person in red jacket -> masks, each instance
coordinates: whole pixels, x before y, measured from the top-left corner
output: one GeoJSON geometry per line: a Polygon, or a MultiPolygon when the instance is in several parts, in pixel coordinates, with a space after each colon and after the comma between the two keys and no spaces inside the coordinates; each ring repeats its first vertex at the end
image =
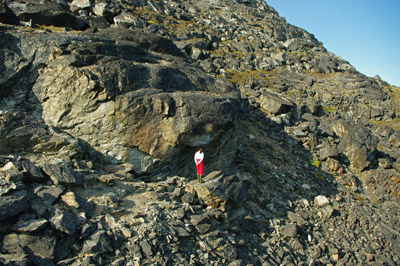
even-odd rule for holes
{"type": "Polygon", "coordinates": [[[196,152],[194,158],[196,164],[197,174],[197,178],[199,183],[203,182],[202,181],[204,161],[204,153],[201,147],[199,150],[199,151],[196,152]]]}

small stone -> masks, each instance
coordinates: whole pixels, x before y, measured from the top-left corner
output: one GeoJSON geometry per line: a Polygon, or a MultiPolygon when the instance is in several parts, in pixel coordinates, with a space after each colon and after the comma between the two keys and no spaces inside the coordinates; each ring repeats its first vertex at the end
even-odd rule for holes
{"type": "Polygon", "coordinates": [[[300,201],[301,205],[305,208],[310,207],[310,204],[307,199],[301,199],[300,201]]]}
{"type": "Polygon", "coordinates": [[[19,191],[15,191],[10,194],[6,195],[2,195],[0,198],[0,221],[6,220],[23,212],[29,207],[27,203],[28,203],[27,191],[26,190],[23,190],[19,191]]]}
{"type": "Polygon", "coordinates": [[[180,188],[175,188],[173,192],[170,194],[174,197],[180,197],[182,194],[182,189],[180,188]]]}
{"type": "Polygon", "coordinates": [[[339,254],[332,254],[332,260],[336,262],[339,260],[339,254]]]}
{"type": "Polygon", "coordinates": [[[343,199],[340,195],[336,195],[335,199],[336,199],[337,202],[342,202],[343,200],[343,199]]]}
{"type": "Polygon", "coordinates": [[[312,259],[316,259],[320,257],[321,255],[321,248],[317,245],[315,245],[310,248],[309,247],[309,252],[310,256],[312,259]]]}
{"type": "Polygon", "coordinates": [[[106,184],[111,186],[115,184],[114,183],[117,178],[114,174],[110,174],[106,175],[103,175],[98,178],[99,181],[106,184]]]}
{"type": "Polygon", "coordinates": [[[174,228],[177,233],[179,237],[190,237],[190,235],[188,231],[183,228],[179,226],[175,228],[174,228]]]}
{"type": "Polygon", "coordinates": [[[301,242],[296,238],[294,239],[290,242],[290,244],[291,248],[295,251],[299,251],[303,249],[304,248],[301,242]]]}
{"type": "Polygon", "coordinates": [[[153,256],[153,252],[151,248],[151,245],[147,242],[149,241],[143,240],[139,242],[139,246],[140,246],[142,250],[145,255],[151,257],[149,256],[153,256]]]}
{"type": "Polygon", "coordinates": [[[74,192],[67,192],[61,197],[63,202],[65,202],[68,206],[72,207],[79,208],[80,206],[78,202],[74,192]]]}
{"type": "Polygon", "coordinates": [[[297,236],[298,232],[298,228],[296,224],[290,223],[292,224],[289,224],[285,225],[282,231],[282,233],[284,236],[291,237],[293,238],[297,236]]]}
{"type": "Polygon", "coordinates": [[[87,0],[73,0],[71,4],[71,11],[76,12],[74,11],[90,8],[91,6],[91,1],[87,0]]]}
{"type": "MultiPolygon", "coordinates": [[[[56,251],[57,240],[56,236],[42,235],[34,236],[36,235],[24,234],[11,233],[4,236],[2,243],[2,250],[1,254],[10,254],[15,253],[23,255],[25,250],[29,251],[31,256],[33,256],[44,259],[54,260],[56,251]]],[[[0,265],[12,265],[10,264],[2,264],[0,260],[0,265]]],[[[31,265],[30,263],[26,265],[31,265]]],[[[49,265],[54,265],[53,263],[49,265]]]]}
{"type": "Polygon", "coordinates": [[[179,220],[184,218],[185,214],[185,210],[182,208],[178,208],[176,211],[175,218],[179,220]]]}
{"type": "Polygon", "coordinates": [[[319,260],[322,264],[326,265],[326,264],[330,263],[330,260],[328,256],[324,256],[321,258],[319,258],[319,260]]]}
{"type": "Polygon", "coordinates": [[[182,201],[185,203],[193,204],[195,201],[195,196],[191,193],[187,193],[182,197],[182,201]]]}
{"type": "Polygon", "coordinates": [[[239,259],[235,260],[228,264],[228,266],[240,266],[244,265],[243,261],[242,259],[239,259]]]}
{"type": "Polygon", "coordinates": [[[74,170],[72,165],[68,164],[64,164],[58,163],[60,164],[47,164],[42,167],[43,171],[47,174],[56,186],[61,185],[82,185],[83,180],[83,176],[77,171],[74,170]]]}
{"type": "Polygon", "coordinates": [[[315,197],[314,202],[318,207],[322,207],[328,205],[329,203],[329,199],[326,197],[322,195],[318,195],[320,196],[315,197]]]}
{"type": "Polygon", "coordinates": [[[207,245],[202,241],[201,242],[200,240],[199,245],[202,251],[206,252],[208,249],[207,245]]]}
{"type": "Polygon", "coordinates": [[[373,254],[367,253],[366,255],[367,261],[371,261],[374,260],[375,256],[373,254]]]}
{"type": "Polygon", "coordinates": [[[193,226],[197,226],[197,225],[202,223],[206,223],[208,219],[208,216],[203,214],[204,215],[191,215],[191,223],[193,226]]]}
{"type": "Polygon", "coordinates": [[[79,236],[82,240],[83,239],[89,236],[96,230],[96,226],[90,222],[87,223],[82,226],[81,232],[79,236]]]}
{"type": "Polygon", "coordinates": [[[287,212],[289,220],[293,223],[295,223],[301,226],[301,225],[305,225],[307,223],[305,219],[304,219],[299,215],[290,211],[287,212]]]}
{"type": "Polygon", "coordinates": [[[195,227],[197,231],[201,234],[204,234],[208,232],[211,228],[212,227],[211,224],[202,224],[198,225],[195,227]]]}
{"type": "Polygon", "coordinates": [[[13,162],[9,162],[7,163],[1,168],[0,169],[0,170],[5,171],[10,170],[17,169],[17,168],[13,162]]]}
{"type": "Polygon", "coordinates": [[[321,209],[318,213],[318,214],[320,217],[321,218],[327,218],[329,219],[332,215],[334,211],[334,209],[329,205],[321,209]]]}

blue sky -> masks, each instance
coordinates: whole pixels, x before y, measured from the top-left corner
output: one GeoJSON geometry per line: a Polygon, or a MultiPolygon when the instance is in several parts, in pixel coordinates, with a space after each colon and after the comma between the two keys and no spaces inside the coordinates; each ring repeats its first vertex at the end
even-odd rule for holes
{"type": "Polygon", "coordinates": [[[285,17],[287,22],[293,25],[300,27],[313,34],[318,40],[322,42],[325,48],[341,57],[352,65],[359,71],[364,74],[371,77],[378,75],[385,81],[393,85],[400,86],[400,0],[301,0],[266,0],[267,4],[271,6],[278,12],[281,17],[285,17]]]}

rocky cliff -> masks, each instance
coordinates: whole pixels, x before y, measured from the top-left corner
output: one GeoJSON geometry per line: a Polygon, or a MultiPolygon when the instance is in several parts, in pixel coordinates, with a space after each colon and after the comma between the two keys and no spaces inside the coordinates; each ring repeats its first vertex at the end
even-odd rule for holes
{"type": "Polygon", "coordinates": [[[0,262],[5,265],[326,265],[397,265],[400,261],[399,221],[400,171],[400,90],[377,77],[371,78],[360,73],[348,62],[326,50],[315,36],[286,22],[274,9],[261,0],[169,0],[95,1],[85,0],[63,1],[7,0],[0,3],[0,238],[0,262]],[[205,150],[206,177],[201,185],[195,179],[193,155],[200,146],[205,150]]]}

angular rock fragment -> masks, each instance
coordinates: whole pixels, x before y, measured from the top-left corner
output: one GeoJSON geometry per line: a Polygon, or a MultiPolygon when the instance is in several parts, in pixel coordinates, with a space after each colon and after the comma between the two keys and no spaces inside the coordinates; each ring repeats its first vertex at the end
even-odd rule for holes
{"type": "Polygon", "coordinates": [[[55,185],[81,185],[83,181],[83,179],[81,175],[77,172],[73,170],[71,166],[67,164],[47,164],[43,166],[43,168],[44,172],[48,175],[55,185]]]}
{"type": "Polygon", "coordinates": [[[55,209],[51,214],[49,218],[49,221],[54,228],[62,232],[66,233],[70,235],[74,235],[78,230],[78,221],[76,216],[69,212],[58,209],[55,209]]]}
{"type": "Polygon", "coordinates": [[[90,222],[83,224],[79,237],[82,239],[84,239],[93,234],[97,229],[97,225],[90,222]]]}
{"type": "Polygon", "coordinates": [[[333,210],[332,206],[328,205],[322,208],[318,211],[318,216],[319,214],[320,218],[325,218],[329,219],[332,215],[334,212],[334,208],[333,210]]]}
{"type": "Polygon", "coordinates": [[[175,227],[174,230],[178,233],[176,234],[180,237],[189,237],[192,235],[189,232],[182,227],[178,226],[179,227],[175,227]]]}
{"type": "Polygon", "coordinates": [[[151,257],[149,256],[153,256],[153,253],[152,248],[148,241],[147,240],[143,240],[139,242],[139,245],[142,251],[145,255],[151,257]]]}
{"type": "Polygon", "coordinates": [[[105,230],[99,230],[96,232],[87,239],[85,240],[83,245],[82,252],[89,254],[100,254],[112,251],[112,248],[110,240],[105,230]]]}
{"type": "Polygon", "coordinates": [[[28,160],[23,160],[16,163],[17,167],[23,171],[24,175],[23,179],[25,183],[35,183],[33,182],[39,183],[47,181],[49,179],[42,173],[41,169],[34,164],[28,160]]]}
{"type": "Polygon", "coordinates": [[[328,205],[329,203],[329,199],[326,197],[322,195],[320,195],[314,198],[314,202],[318,207],[322,207],[328,205]]]}
{"type": "Polygon", "coordinates": [[[204,234],[209,231],[212,227],[212,226],[211,222],[209,218],[206,214],[201,214],[203,215],[192,215],[190,221],[191,223],[196,229],[200,234],[204,234]]]}
{"type": "Polygon", "coordinates": [[[34,233],[38,232],[42,230],[47,226],[48,222],[46,219],[40,219],[36,220],[30,220],[25,222],[19,223],[16,224],[12,226],[11,230],[21,233],[34,233]]]}
{"type": "Polygon", "coordinates": [[[16,253],[12,254],[0,254],[0,264],[5,265],[9,264],[10,265],[29,265],[30,262],[28,258],[27,259],[27,254],[21,254],[16,253]]]}
{"type": "Polygon", "coordinates": [[[284,226],[281,232],[284,236],[290,237],[293,238],[297,236],[298,234],[298,226],[296,224],[292,224],[292,223],[284,226]]]}
{"type": "Polygon", "coordinates": [[[204,178],[204,182],[200,184],[195,181],[190,182],[187,186],[187,189],[191,191],[195,191],[197,196],[202,199],[205,204],[214,208],[219,206],[224,205],[228,202],[236,207],[247,198],[246,192],[247,188],[244,182],[239,179],[234,175],[228,176],[220,175],[220,172],[213,172],[204,178]]]}
{"type": "Polygon", "coordinates": [[[80,207],[80,202],[79,204],[80,198],[79,200],[74,192],[68,192],[61,196],[62,201],[66,203],[67,205],[71,207],[78,208],[80,207]]]}
{"type": "Polygon", "coordinates": [[[73,0],[71,3],[70,8],[72,12],[74,12],[80,10],[88,9],[89,10],[91,8],[92,4],[90,0],[73,0]]]}
{"type": "Polygon", "coordinates": [[[27,192],[26,190],[19,190],[21,191],[16,191],[0,196],[0,221],[6,220],[19,214],[23,212],[29,208],[27,192]]]}
{"type": "Polygon", "coordinates": [[[52,205],[60,196],[65,190],[65,188],[57,186],[39,186],[34,189],[34,191],[35,195],[39,197],[45,204],[52,205]]]}
{"type": "Polygon", "coordinates": [[[297,214],[293,212],[289,211],[287,212],[289,220],[293,223],[298,224],[296,225],[302,226],[306,224],[307,224],[307,222],[304,218],[297,214]]]}
{"type": "Polygon", "coordinates": [[[12,233],[5,236],[2,242],[3,249],[9,253],[18,253],[23,254],[25,249],[30,250],[31,254],[40,258],[53,259],[55,258],[55,252],[57,241],[55,236],[51,236],[47,235],[36,236],[25,234],[12,233]]]}
{"type": "Polygon", "coordinates": [[[61,196],[61,200],[68,206],[72,208],[70,209],[75,213],[79,212],[83,212],[86,216],[90,216],[92,213],[93,205],[88,202],[84,199],[77,193],[70,191],[61,196]]]}
{"type": "Polygon", "coordinates": [[[185,193],[182,197],[182,201],[187,203],[191,204],[195,203],[195,195],[191,194],[193,193],[187,192],[189,193],[185,193]]]}
{"type": "Polygon", "coordinates": [[[294,106],[289,101],[278,96],[274,94],[264,91],[260,97],[260,104],[263,109],[269,113],[276,115],[283,114],[288,112],[292,110],[294,106]]]}

